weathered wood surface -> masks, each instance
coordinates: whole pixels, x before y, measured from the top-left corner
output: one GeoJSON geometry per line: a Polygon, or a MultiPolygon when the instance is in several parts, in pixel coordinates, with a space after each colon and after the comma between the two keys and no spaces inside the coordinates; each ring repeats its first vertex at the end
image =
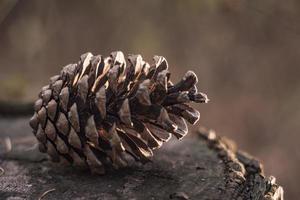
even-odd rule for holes
{"type": "Polygon", "coordinates": [[[213,132],[203,131],[183,139],[181,142],[171,141],[155,152],[153,162],[144,165],[133,163],[126,169],[119,171],[111,171],[103,176],[90,175],[89,171],[76,169],[69,166],[56,165],[44,159],[38,154],[31,154],[30,158],[19,155],[27,155],[35,141],[27,124],[28,118],[13,118],[7,119],[1,118],[0,123],[0,140],[3,145],[5,137],[11,137],[13,149],[10,156],[1,156],[0,166],[4,171],[0,176],[0,199],[41,199],[99,199],[103,200],[126,199],[213,199],[253,199],[262,200],[272,199],[282,200],[283,191],[281,187],[276,184],[274,178],[267,178],[262,175],[260,163],[247,155],[236,150],[233,144],[222,138],[217,137],[213,132]],[[22,148],[22,154],[18,154],[22,148]]]}

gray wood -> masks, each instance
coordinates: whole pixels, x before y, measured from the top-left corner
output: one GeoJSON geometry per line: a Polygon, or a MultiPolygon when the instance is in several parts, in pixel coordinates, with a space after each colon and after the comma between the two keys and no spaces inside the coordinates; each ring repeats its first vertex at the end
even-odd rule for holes
{"type": "Polygon", "coordinates": [[[37,153],[33,147],[35,142],[28,125],[28,117],[20,118],[0,119],[0,151],[3,151],[4,137],[11,137],[13,150],[8,154],[2,155],[0,162],[0,167],[4,169],[4,173],[0,177],[0,199],[38,199],[44,194],[43,199],[105,199],[109,200],[120,199],[216,199],[273,199],[279,200],[283,199],[283,189],[276,184],[274,177],[266,178],[262,173],[261,164],[250,156],[237,150],[231,141],[218,137],[211,131],[202,130],[185,138],[179,142],[175,139],[170,141],[160,149],[155,151],[155,155],[153,161],[144,165],[132,162],[129,167],[119,171],[111,171],[107,174],[102,176],[91,175],[89,171],[55,164],[48,161],[44,155],[37,153]]]}

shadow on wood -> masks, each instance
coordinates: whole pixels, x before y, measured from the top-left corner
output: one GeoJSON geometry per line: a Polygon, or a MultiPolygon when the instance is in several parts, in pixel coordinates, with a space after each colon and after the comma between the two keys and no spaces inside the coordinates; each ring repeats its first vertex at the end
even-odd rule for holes
{"type": "MultiPolygon", "coordinates": [[[[144,165],[137,163],[132,163],[129,167],[119,171],[111,171],[107,174],[102,176],[91,175],[89,171],[76,169],[70,166],[65,166],[54,164],[44,159],[39,159],[28,161],[24,153],[20,156],[2,157],[0,164],[4,171],[0,178],[0,199],[8,199],[14,197],[20,199],[39,199],[42,195],[44,199],[138,199],[261,199],[283,200],[283,189],[276,184],[274,177],[268,178],[264,177],[260,163],[250,156],[237,150],[233,142],[217,136],[213,131],[199,130],[197,134],[192,134],[181,141],[172,140],[155,152],[153,162],[144,165]]],[[[0,139],[9,136],[12,141],[13,151],[22,152],[19,148],[26,150],[35,143],[35,139],[30,133],[30,129],[27,124],[28,118],[0,119],[0,139]]]]}

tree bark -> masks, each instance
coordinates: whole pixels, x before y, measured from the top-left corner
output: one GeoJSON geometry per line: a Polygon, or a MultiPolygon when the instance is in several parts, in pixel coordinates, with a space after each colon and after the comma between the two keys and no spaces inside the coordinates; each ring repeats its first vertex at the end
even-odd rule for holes
{"type": "Polygon", "coordinates": [[[181,141],[172,140],[159,149],[155,151],[153,161],[144,165],[132,162],[127,168],[117,171],[110,170],[106,175],[100,176],[91,175],[89,171],[81,170],[67,166],[58,165],[47,161],[43,155],[32,152],[30,148],[36,142],[27,124],[28,118],[13,118],[7,119],[1,118],[0,123],[0,140],[3,146],[5,136],[11,138],[13,148],[10,153],[2,155],[0,166],[4,171],[0,170],[0,199],[105,199],[109,200],[120,199],[212,199],[234,199],[283,200],[283,188],[276,184],[274,177],[266,178],[263,174],[261,164],[256,160],[247,154],[237,150],[233,142],[227,139],[216,136],[215,132],[202,129],[196,133],[192,133],[181,141]]]}

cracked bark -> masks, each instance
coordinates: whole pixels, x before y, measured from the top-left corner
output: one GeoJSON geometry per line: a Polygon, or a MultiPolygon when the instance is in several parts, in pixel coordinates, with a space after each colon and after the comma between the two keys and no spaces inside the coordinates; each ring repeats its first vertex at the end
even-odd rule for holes
{"type": "Polygon", "coordinates": [[[200,130],[179,142],[172,140],[155,152],[153,162],[144,165],[133,162],[128,168],[120,171],[111,171],[103,176],[93,176],[88,171],[55,164],[48,162],[43,155],[34,153],[32,146],[35,142],[27,124],[28,118],[22,117],[20,118],[0,119],[0,142],[5,137],[9,136],[12,140],[13,150],[11,154],[0,158],[0,167],[4,168],[4,172],[0,177],[0,199],[8,199],[13,197],[19,199],[37,199],[47,191],[52,191],[45,195],[43,199],[140,199],[239,199],[282,200],[283,191],[281,187],[277,185],[273,177],[266,178],[263,174],[261,164],[249,155],[236,149],[234,143],[224,138],[218,137],[213,131],[200,130]]]}

